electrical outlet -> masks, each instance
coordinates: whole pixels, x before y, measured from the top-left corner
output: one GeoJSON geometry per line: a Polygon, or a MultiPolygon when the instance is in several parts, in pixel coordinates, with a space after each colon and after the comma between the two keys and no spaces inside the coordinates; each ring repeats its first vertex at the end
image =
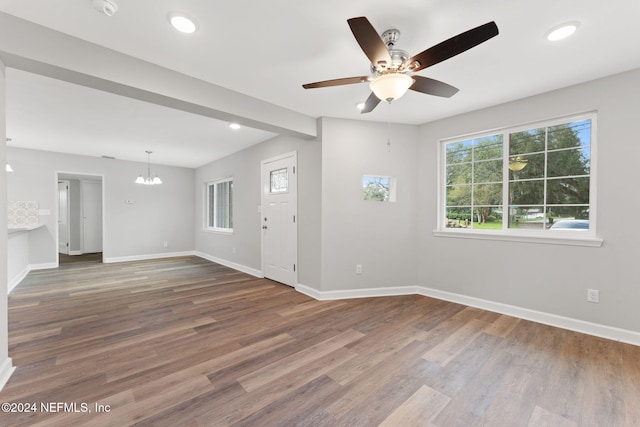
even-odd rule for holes
{"type": "Polygon", "coordinates": [[[595,303],[599,303],[599,292],[601,291],[594,289],[588,289],[587,292],[587,301],[590,302],[595,303]]]}
{"type": "Polygon", "coordinates": [[[163,244],[164,247],[168,247],[168,242],[166,241],[164,241],[163,244]]]}
{"type": "Polygon", "coordinates": [[[236,249],[234,246],[232,249],[232,253],[235,254],[236,253],[236,249]]]}
{"type": "Polygon", "coordinates": [[[356,264],[356,274],[362,274],[362,265],[360,264],[356,264]]]}

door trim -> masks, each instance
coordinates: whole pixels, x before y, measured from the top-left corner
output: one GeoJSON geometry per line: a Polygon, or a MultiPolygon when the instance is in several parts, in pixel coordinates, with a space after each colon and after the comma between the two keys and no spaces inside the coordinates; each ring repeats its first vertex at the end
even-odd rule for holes
{"type": "Polygon", "coordinates": [[[70,181],[66,179],[59,179],[57,182],[58,186],[57,187],[57,210],[58,212],[56,224],[58,229],[57,234],[58,237],[57,242],[58,253],[60,253],[60,241],[59,237],[60,233],[60,190],[59,186],[61,183],[66,185],[66,219],[66,254],[68,255],[71,253],[70,242],[70,181]]]}
{"type": "MultiPolygon", "coordinates": [[[[69,171],[62,171],[56,170],[54,173],[55,193],[56,191],[55,204],[55,222],[57,225],[59,218],[59,210],[57,193],[58,189],[58,181],[62,180],[75,179],[82,180],[93,179],[100,180],[101,186],[102,222],[101,226],[102,232],[102,263],[107,256],[105,250],[107,235],[105,215],[106,210],[105,195],[105,178],[104,174],[88,173],[69,171]]],[[[59,244],[59,227],[56,227],[55,238],[56,251],[55,256],[55,267],[59,267],[59,254],[58,250],[59,244]]]]}

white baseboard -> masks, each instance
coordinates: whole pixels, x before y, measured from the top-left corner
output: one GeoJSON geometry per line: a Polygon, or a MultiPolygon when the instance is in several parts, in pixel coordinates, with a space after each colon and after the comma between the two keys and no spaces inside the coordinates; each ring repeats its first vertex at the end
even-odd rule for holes
{"type": "Polygon", "coordinates": [[[9,294],[12,290],[17,287],[20,282],[27,276],[30,271],[30,270],[27,266],[24,270],[10,280],[9,280],[7,289],[9,294]]]}
{"type": "Polygon", "coordinates": [[[295,289],[302,293],[312,297],[318,300],[335,300],[372,297],[390,296],[409,295],[416,294],[416,286],[396,287],[370,288],[366,289],[339,290],[335,291],[320,291],[301,284],[296,284],[295,289]]]}
{"type": "Polygon", "coordinates": [[[317,300],[336,300],[350,298],[359,298],[415,294],[452,302],[540,323],[564,329],[640,346],[640,332],[633,331],[585,321],[501,303],[425,287],[419,286],[392,287],[330,291],[320,291],[298,283],[296,290],[317,300]]]}
{"type": "Polygon", "coordinates": [[[168,258],[186,256],[191,256],[195,255],[195,251],[184,251],[182,252],[160,253],[152,254],[136,255],[120,257],[115,257],[103,258],[103,263],[114,263],[134,261],[148,260],[164,258],[168,258]]]}
{"type": "Polygon", "coordinates": [[[55,268],[59,267],[57,263],[44,263],[40,264],[30,264],[22,271],[14,277],[9,280],[7,288],[8,293],[11,293],[12,290],[16,288],[29,273],[34,270],[38,270],[55,268]]]}
{"type": "Polygon", "coordinates": [[[308,296],[317,300],[324,300],[322,292],[310,287],[298,283],[294,288],[297,291],[308,296]]]}
{"type": "Polygon", "coordinates": [[[28,265],[28,269],[29,271],[47,269],[51,269],[56,268],[59,266],[57,262],[51,262],[51,263],[31,264],[28,265]]]}
{"type": "Polygon", "coordinates": [[[245,273],[256,277],[260,278],[264,277],[262,271],[240,264],[227,260],[210,255],[199,251],[195,251],[194,255],[199,257],[225,266],[245,273]]]}
{"type": "Polygon", "coordinates": [[[12,365],[12,359],[7,357],[0,366],[0,392],[8,381],[15,369],[12,365]]]}
{"type": "Polygon", "coordinates": [[[81,255],[85,252],[83,252],[79,250],[75,250],[73,251],[69,251],[68,255],[71,256],[81,255]]]}
{"type": "Polygon", "coordinates": [[[585,321],[581,320],[515,306],[467,296],[434,289],[423,287],[417,287],[418,294],[482,309],[540,323],[573,331],[640,346],[640,332],[633,331],[585,321]]]}

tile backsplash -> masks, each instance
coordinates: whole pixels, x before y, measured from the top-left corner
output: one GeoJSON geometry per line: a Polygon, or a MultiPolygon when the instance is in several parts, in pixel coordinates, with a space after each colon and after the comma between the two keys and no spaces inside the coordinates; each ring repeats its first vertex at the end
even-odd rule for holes
{"type": "Polygon", "coordinates": [[[38,201],[9,201],[8,204],[7,220],[9,228],[16,228],[37,225],[39,221],[38,201]]]}

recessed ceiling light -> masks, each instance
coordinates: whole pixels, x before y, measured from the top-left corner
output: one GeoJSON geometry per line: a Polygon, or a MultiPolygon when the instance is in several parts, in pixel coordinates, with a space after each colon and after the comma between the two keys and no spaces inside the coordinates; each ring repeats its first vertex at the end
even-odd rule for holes
{"type": "Polygon", "coordinates": [[[359,110],[363,110],[365,106],[365,102],[361,102],[357,104],[356,103],[356,108],[359,110]]]}
{"type": "Polygon", "coordinates": [[[547,40],[552,41],[558,41],[566,38],[572,35],[577,30],[580,25],[579,21],[570,21],[554,27],[545,33],[547,40]]]}
{"type": "Polygon", "coordinates": [[[199,28],[195,20],[181,13],[170,13],[168,16],[170,22],[173,27],[179,31],[189,34],[193,33],[199,28]]]}
{"type": "Polygon", "coordinates": [[[237,123],[231,123],[230,122],[229,127],[232,129],[236,130],[241,128],[241,125],[237,123]]]}

